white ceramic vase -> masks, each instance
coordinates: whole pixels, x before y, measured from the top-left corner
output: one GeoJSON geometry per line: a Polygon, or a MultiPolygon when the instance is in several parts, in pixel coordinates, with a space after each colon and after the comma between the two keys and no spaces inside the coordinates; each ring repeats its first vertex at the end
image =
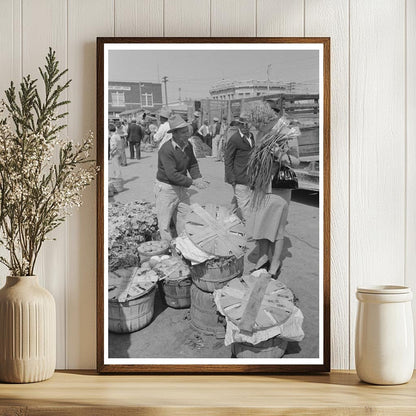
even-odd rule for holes
{"type": "Polygon", "coordinates": [[[359,302],[356,328],[355,351],[355,361],[357,374],[362,381],[374,384],[387,385],[402,384],[407,382],[411,379],[414,367],[414,341],[413,320],[411,302],[413,295],[410,288],[402,286],[374,286],[367,288],[358,288],[356,295],[359,302]]]}
{"type": "Polygon", "coordinates": [[[8,276],[4,287],[0,291],[0,381],[12,383],[25,383],[36,382],[48,379],[53,375],[56,363],[56,314],[54,298],[47,290],[39,286],[37,276],[24,276],[20,277],[8,276]]]}

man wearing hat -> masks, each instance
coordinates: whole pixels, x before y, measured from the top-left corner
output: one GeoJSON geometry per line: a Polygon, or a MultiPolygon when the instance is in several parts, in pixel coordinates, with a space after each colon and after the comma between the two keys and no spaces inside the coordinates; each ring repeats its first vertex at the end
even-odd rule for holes
{"type": "Polygon", "coordinates": [[[202,137],[203,142],[209,146],[210,147],[211,147],[210,138],[211,137],[210,132],[209,122],[206,118],[201,126],[198,131],[199,137],[202,137]]]}
{"type": "Polygon", "coordinates": [[[222,121],[220,125],[220,137],[218,145],[218,156],[216,160],[219,161],[223,161],[224,159],[224,153],[227,142],[227,137],[229,128],[228,124],[228,120],[227,116],[222,116],[222,121]]]}
{"type": "Polygon", "coordinates": [[[212,155],[216,160],[220,160],[218,158],[219,151],[220,133],[221,125],[219,122],[219,118],[215,117],[213,118],[212,133],[212,155]]]}
{"type": "Polygon", "coordinates": [[[158,155],[158,164],[157,179],[155,187],[156,207],[159,228],[160,234],[162,239],[170,241],[173,237],[170,230],[170,224],[172,219],[176,220],[176,230],[178,235],[184,230],[185,220],[185,216],[189,211],[190,197],[188,189],[192,184],[200,189],[204,189],[208,186],[208,182],[203,180],[192,147],[188,141],[190,134],[189,123],[185,122],[179,115],[174,115],[169,118],[169,124],[170,128],[167,132],[172,134],[172,138],[165,142],[159,150],[158,155]]]}
{"type": "Polygon", "coordinates": [[[120,156],[120,165],[123,166],[127,166],[127,160],[125,150],[126,145],[125,147],[126,130],[125,130],[123,125],[120,121],[116,121],[115,125],[117,130],[116,129],[116,133],[119,135],[121,139],[121,143],[119,144],[120,156]]]}
{"type": "Polygon", "coordinates": [[[249,158],[255,144],[253,135],[250,131],[250,125],[247,118],[241,116],[233,121],[230,125],[237,127],[237,131],[228,139],[224,157],[225,171],[225,181],[233,186],[234,196],[232,200],[235,209],[239,208],[242,219],[245,223],[248,220],[251,191],[248,185],[249,181],[247,174],[247,167],[249,158]]]}
{"type": "Polygon", "coordinates": [[[160,121],[160,125],[157,131],[154,135],[153,138],[156,144],[157,142],[158,144],[158,149],[160,149],[166,141],[168,141],[172,137],[171,133],[168,133],[169,127],[168,119],[170,115],[170,110],[166,109],[161,109],[159,115],[160,121]]]}
{"type": "Polygon", "coordinates": [[[197,136],[201,138],[202,140],[202,138],[198,131],[199,129],[199,123],[200,113],[199,111],[195,111],[193,114],[194,117],[191,124],[192,128],[192,136],[197,136]]]}
{"type": "Polygon", "coordinates": [[[140,145],[143,138],[143,131],[140,125],[136,124],[136,120],[132,119],[128,127],[127,134],[127,141],[129,142],[130,152],[130,159],[134,159],[134,156],[136,152],[136,159],[140,159],[141,157],[140,145]]]}

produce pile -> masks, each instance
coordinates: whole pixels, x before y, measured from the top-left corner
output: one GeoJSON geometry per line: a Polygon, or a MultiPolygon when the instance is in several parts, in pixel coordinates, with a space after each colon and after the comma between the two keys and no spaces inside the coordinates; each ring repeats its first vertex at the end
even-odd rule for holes
{"type": "Polygon", "coordinates": [[[212,151],[210,147],[206,144],[200,138],[196,136],[192,136],[188,141],[192,144],[194,153],[196,158],[204,158],[207,156],[211,156],[212,151]]]}
{"type": "Polygon", "coordinates": [[[180,280],[190,275],[190,268],[186,265],[184,261],[178,257],[161,256],[159,262],[156,255],[150,259],[149,263],[152,268],[159,276],[159,280],[165,280],[163,279],[172,280],[180,280]]]}
{"type": "Polygon", "coordinates": [[[207,260],[205,263],[208,267],[218,268],[221,270],[225,268],[229,268],[232,264],[236,264],[237,263],[237,259],[234,255],[229,257],[216,257],[212,259],[207,260]]]}
{"type": "Polygon", "coordinates": [[[138,249],[139,255],[143,256],[144,258],[148,258],[157,254],[167,251],[169,247],[169,243],[165,240],[155,241],[151,240],[153,241],[149,241],[139,244],[138,249]]]}
{"type": "Polygon", "coordinates": [[[139,265],[139,256],[137,250],[139,244],[145,241],[152,239],[157,232],[158,228],[156,212],[153,205],[148,202],[142,201],[133,201],[125,204],[118,202],[109,205],[108,214],[108,244],[109,266],[110,271],[139,265]]]}
{"type": "Polygon", "coordinates": [[[108,292],[109,290],[109,299],[114,301],[123,302],[134,299],[143,295],[150,291],[157,282],[164,279],[171,280],[180,280],[190,275],[190,268],[180,258],[167,255],[161,256],[152,256],[148,262],[144,262],[140,267],[131,267],[127,269],[121,269],[109,273],[108,292]]]}

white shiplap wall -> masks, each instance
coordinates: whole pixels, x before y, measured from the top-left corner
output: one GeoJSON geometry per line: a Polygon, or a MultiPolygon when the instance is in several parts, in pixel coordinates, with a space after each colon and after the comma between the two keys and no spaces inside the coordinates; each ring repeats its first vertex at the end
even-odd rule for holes
{"type": "MultiPolygon", "coordinates": [[[[348,369],[354,366],[354,331],[356,310],[355,289],[357,285],[390,282],[416,287],[416,193],[416,0],[225,0],[0,0],[0,91],[6,89],[10,80],[18,81],[23,74],[36,72],[50,45],[55,49],[63,67],[68,66],[72,82],[68,95],[70,101],[67,134],[76,141],[95,127],[95,37],[100,36],[331,36],[332,110],[331,115],[332,253],[331,297],[332,369],[348,369]]],[[[54,295],[57,302],[58,342],[58,368],[95,368],[95,184],[85,193],[84,204],[55,235],[57,241],[46,243],[40,258],[37,271],[43,283],[54,295]]],[[[1,284],[7,272],[1,268],[1,284]]]]}

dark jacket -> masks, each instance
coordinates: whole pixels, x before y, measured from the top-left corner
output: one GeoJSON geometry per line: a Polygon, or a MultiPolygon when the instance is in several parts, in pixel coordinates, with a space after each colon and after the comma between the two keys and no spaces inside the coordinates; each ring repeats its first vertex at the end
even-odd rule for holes
{"type": "Polygon", "coordinates": [[[140,143],[143,137],[143,132],[142,128],[138,124],[132,123],[128,125],[127,136],[127,140],[132,143],[140,143]]]}
{"type": "Polygon", "coordinates": [[[198,121],[197,119],[193,119],[191,124],[192,128],[192,135],[194,136],[198,135],[198,130],[199,128],[198,121]]]}
{"type": "Polygon", "coordinates": [[[254,147],[254,137],[251,132],[250,135],[253,145],[253,147],[251,147],[248,141],[244,136],[243,138],[238,130],[228,140],[224,156],[225,170],[225,181],[231,185],[237,184],[248,185],[249,180],[247,174],[247,166],[250,155],[254,147]]]}
{"type": "Polygon", "coordinates": [[[192,145],[188,144],[183,151],[179,148],[173,145],[172,140],[168,140],[158,151],[158,163],[157,180],[172,185],[187,187],[191,187],[193,180],[201,177],[198,164],[193,151],[192,145]],[[191,178],[187,176],[188,171],[191,177],[191,178]]]}
{"type": "Polygon", "coordinates": [[[213,133],[214,135],[215,136],[220,134],[221,127],[221,123],[220,122],[216,122],[214,125],[213,133]]]}

